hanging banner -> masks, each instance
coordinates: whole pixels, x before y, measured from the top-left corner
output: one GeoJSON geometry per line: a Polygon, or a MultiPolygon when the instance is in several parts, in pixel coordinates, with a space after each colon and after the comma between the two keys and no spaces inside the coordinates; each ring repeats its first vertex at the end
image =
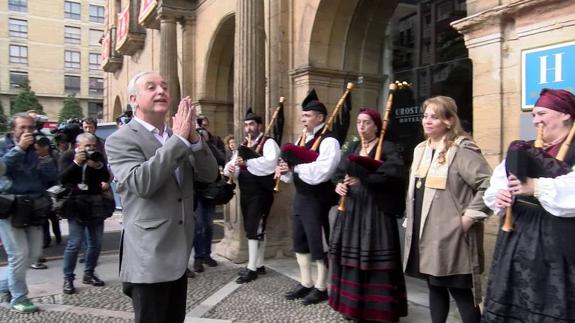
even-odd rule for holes
{"type": "Polygon", "coordinates": [[[111,49],[110,42],[110,33],[108,29],[104,34],[104,36],[102,40],[101,59],[101,66],[104,66],[108,60],[110,55],[110,47],[111,49]]]}
{"type": "Polygon", "coordinates": [[[122,47],[122,46],[127,39],[128,37],[127,38],[129,31],[129,21],[130,17],[129,12],[129,5],[119,14],[118,15],[118,25],[116,43],[116,50],[117,50],[122,47]]]}
{"type": "Polygon", "coordinates": [[[155,0],[141,0],[140,7],[140,9],[138,21],[142,25],[146,19],[152,14],[157,6],[157,1],[155,0]]]}

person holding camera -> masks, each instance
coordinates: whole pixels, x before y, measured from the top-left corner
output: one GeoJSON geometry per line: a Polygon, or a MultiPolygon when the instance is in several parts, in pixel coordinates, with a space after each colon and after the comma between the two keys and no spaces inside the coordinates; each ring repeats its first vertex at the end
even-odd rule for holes
{"type": "Polygon", "coordinates": [[[26,273],[28,268],[41,254],[43,238],[42,225],[45,221],[45,213],[51,206],[50,200],[44,193],[46,189],[57,177],[57,169],[54,163],[41,163],[35,151],[34,145],[35,137],[34,133],[36,128],[34,118],[25,113],[15,113],[9,121],[10,133],[0,141],[0,161],[6,164],[6,174],[2,178],[0,187],[3,197],[12,197],[13,201],[10,206],[0,210],[0,238],[4,244],[4,248],[8,257],[8,264],[0,273],[0,292],[5,300],[10,300],[11,309],[23,313],[31,313],[39,310],[27,297],[26,273]]]}
{"type": "MultiPolygon", "coordinates": [[[[218,265],[216,261],[211,256],[213,232],[213,223],[216,205],[204,196],[198,192],[198,195],[195,212],[195,220],[194,251],[193,258],[194,256],[193,269],[196,272],[204,272],[204,265],[214,267],[218,265]]],[[[222,141],[219,137],[214,135],[209,132],[209,119],[205,116],[198,116],[197,121],[198,128],[196,130],[202,137],[215,158],[218,165],[223,167],[226,163],[225,158],[225,149],[222,141]]],[[[193,273],[188,275],[193,277],[193,273]]]]}
{"type": "Polygon", "coordinates": [[[96,150],[97,140],[93,134],[86,132],[77,136],[75,149],[66,152],[61,156],[60,165],[69,165],[61,169],[60,176],[60,181],[70,192],[62,206],[62,217],[68,219],[69,227],[69,236],[64,255],[64,276],[63,293],[72,295],[76,291],[73,283],[75,276],[74,272],[79,251],[85,237],[87,243],[84,272],[82,283],[97,286],[102,286],[106,284],[96,276],[95,269],[101,250],[101,244],[104,228],[104,220],[112,214],[114,209],[113,200],[110,202],[108,198],[104,196],[101,183],[108,182],[110,176],[102,154],[96,150]]]}

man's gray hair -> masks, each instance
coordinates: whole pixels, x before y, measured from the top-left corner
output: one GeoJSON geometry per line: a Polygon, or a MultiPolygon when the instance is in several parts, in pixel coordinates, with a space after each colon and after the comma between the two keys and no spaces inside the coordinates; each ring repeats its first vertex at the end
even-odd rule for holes
{"type": "Polygon", "coordinates": [[[127,89],[128,95],[128,103],[132,108],[134,111],[137,107],[138,106],[133,106],[130,102],[130,98],[132,95],[135,96],[138,94],[139,90],[137,84],[138,81],[142,76],[155,73],[156,72],[148,71],[143,71],[145,72],[140,72],[137,74],[129,81],[127,89]]]}
{"type": "Polygon", "coordinates": [[[78,135],[77,135],[76,139],[76,143],[79,144],[83,141],[88,141],[97,142],[97,137],[91,133],[85,132],[78,135]]]}
{"type": "Polygon", "coordinates": [[[154,74],[156,72],[150,71],[145,71],[137,74],[129,81],[127,90],[128,94],[129,97],[133,95],[137,95],[139,90],[137,86],[138,81],[142,76],[150,74],[154,74]]]}

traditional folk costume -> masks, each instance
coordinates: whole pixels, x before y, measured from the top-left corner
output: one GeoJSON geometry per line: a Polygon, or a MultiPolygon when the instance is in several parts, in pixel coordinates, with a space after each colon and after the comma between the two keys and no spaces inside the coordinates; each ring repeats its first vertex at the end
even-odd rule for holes
{"type": "MultiPolygon", "coordinates": [[[[515,174],[520,180],[529,177],[534,178],[535,196],[516,196],[512,208],[513,232],[499,231],[490,272],[482,322],[489,323],[519,322],[542,323],[575,322],[575,173],[571,170],[575,163],[575,151],[573,143],[563,162],[556,159],[561,143],[542,148],[533,148],[533,142],[513,142],[509,150],[522,152],[523,156],[514,162],[515,157],[509,151],[505,161],[496,167],[484,197],[485,204],[502,216],[505,211],[496,207],[496,195],[501,190],[507,190],[508,186],[507,176],[509,172],[523,172],[523,175],[515,174]],[[518,164],[523,164],[524,170],[516,169],[518,164]]],[[[575,96],[567,91],[559,90],[543,90],[535,106],[542,107],[570,114],[573,121],[575,115],[575,96]]]]}
{"type": "MultiPolygon", "coordinates": [[[[393,143],[386,141],[383,146],[383,163],[376,171],[362,174],[363,168],[351,175],[349,154],[359,155],[361,148],[360,141],[350,144],[349,150],[342,158],[334,179],[338,181],[347,174],[360,178],[361,184],[349,187],[346,202],[346,211],[338,214],[334,226],[330,243],[330,262],[332,269],[329,302],[330,306],[348,318],[359,320],[394,322],[407,315],[407,303],[405,283],[402,268],[397,216],[402,216],[405,208],[405,188],[406,171],[402,160],[393,143]]],[[[377,145],[369,153],[369,157],[374,158],[377,145]]]]}
{"type": "Polygon", "coordinates": [[[430,297],[430,301],[438,300],[437,309],[446,305],[438,303],[449,297],[438,297],[448,292],[455,298],[461,315],[470,317],[467,321],[478,321],[480,314],[477,307],[481,300],[481,286],[480,277],[483,270],[483,220],[491,212],[483,203],[482,197],[489,184],[491,169],[474,142],[465,137],[458,137],[446,152],[445,162],[440,162],[439,153],[445,149],[442,144],[434,150],[427,139],[415,148],[408,189],[406,204],[404,267],[406,275],[426,279],[431,295],[437,293],[436,297],[430,297]],[[463,215],[469,216],[476,221],[467,232],[463,231],[461,219],[463,215]]]}
{"type": "MultiPolygon", "coordinates": [[[[247,269],[241,270],[237,283],[244,283],[256,279],[258,274],[265,274],[263,263],[265,250],[265,232],[267,220],[274,198],[274,175],[280,152],[280,148],[274,139],[267,137],[261,132],[258,137],[250,142],[246,139],[238,150],[240,155],[245,161],[246,167],[236,168],[236,175],[240,190],[240,206],[243,217],[246,234],[248,241],[248,251],[249,255],[247,269]],[[255,151],[261,151],[261,155],[255,151]]],[[[262,118],[250,112],[246,116],[245,121],[253,120],[262,125],[262,118]]],[[[224,175],[229,176],[228,166],[234,164],[236,158],[234,157],[228,163],[224,169],[224,175]]]]}
{"type": "MultiPolygon", "coordinates": [[[[327,274],[326,253],[324,246],[329,240],[329,222],[328,217],[330,208],[338,201],[334,191],[334,186],[331,179],[339,163],[341,155],[339,142],[328,132],[322,136],[319,148],[319,155],[315,161],[307,163],[300,163],[293,168],[293,172],[282,176],[282,181],[289,182],[293,179],[296,190],[294,199],[293,220],[293,245],[301,275],[301,284],[285,295],[287,299],[296,299],[304,297],[303,304],[307,305],[327,300],[327,274]],[[312,260],[316,263],[318,270],[318,277],[314,287],[311,272],[312,260]]],[[[321,134],[324,124],[320,124],[305,135],[305,148],[310,149],[315,141],[321,134]]],[[[303,106],[303,111],[317,111],[326,115],[328,111],[321,102],[313,100],[303,106]]]]}

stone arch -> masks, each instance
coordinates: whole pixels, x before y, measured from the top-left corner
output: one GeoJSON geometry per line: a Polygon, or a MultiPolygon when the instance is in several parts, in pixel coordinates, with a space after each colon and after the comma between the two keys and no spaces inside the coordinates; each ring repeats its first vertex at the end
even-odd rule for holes
{"type": "Polygon", "coordinates": [[[222,18],[211,39],[205,61],[204,74],[205,86],[204,97],[199,100],[202,107],[202,113],[206,114],[209,118],[218,122],[211,122],[215,127],[214,131],[219,134],[233,133],[233,98],[234,92],[233,88],[234,68],[234,48],[235,26],[235,14],[232,13],[222,18]]]}
{"type": "MultiPolygon", "coordinates": [[[[315,87],[320,97],[328,106],[333,107],[344,89],[347,82],[356,82],[359,76],[363,76],[363,84],[355,88],[352,93],[353,105],[357,107],[364,105],[378,107],[382,111],[384,102],[383,98],[386,93],[387,74],[391,71],[384,70],[384,51],[387,25],[397,6],[398,0],[385,1],[375,0],[317,0],[315,14],[311,23],[312,27],[307,30],[302,26],[302,31],[309,32],[308,51],[307,61],[303,60],[308,66],[301,66],[294,74],[295,84],[301,84],[300,88],[295,88],[298,98],[310,88],[315,87]]],[[[302,21],[302,25],[309,22],[302,21]]]]}

